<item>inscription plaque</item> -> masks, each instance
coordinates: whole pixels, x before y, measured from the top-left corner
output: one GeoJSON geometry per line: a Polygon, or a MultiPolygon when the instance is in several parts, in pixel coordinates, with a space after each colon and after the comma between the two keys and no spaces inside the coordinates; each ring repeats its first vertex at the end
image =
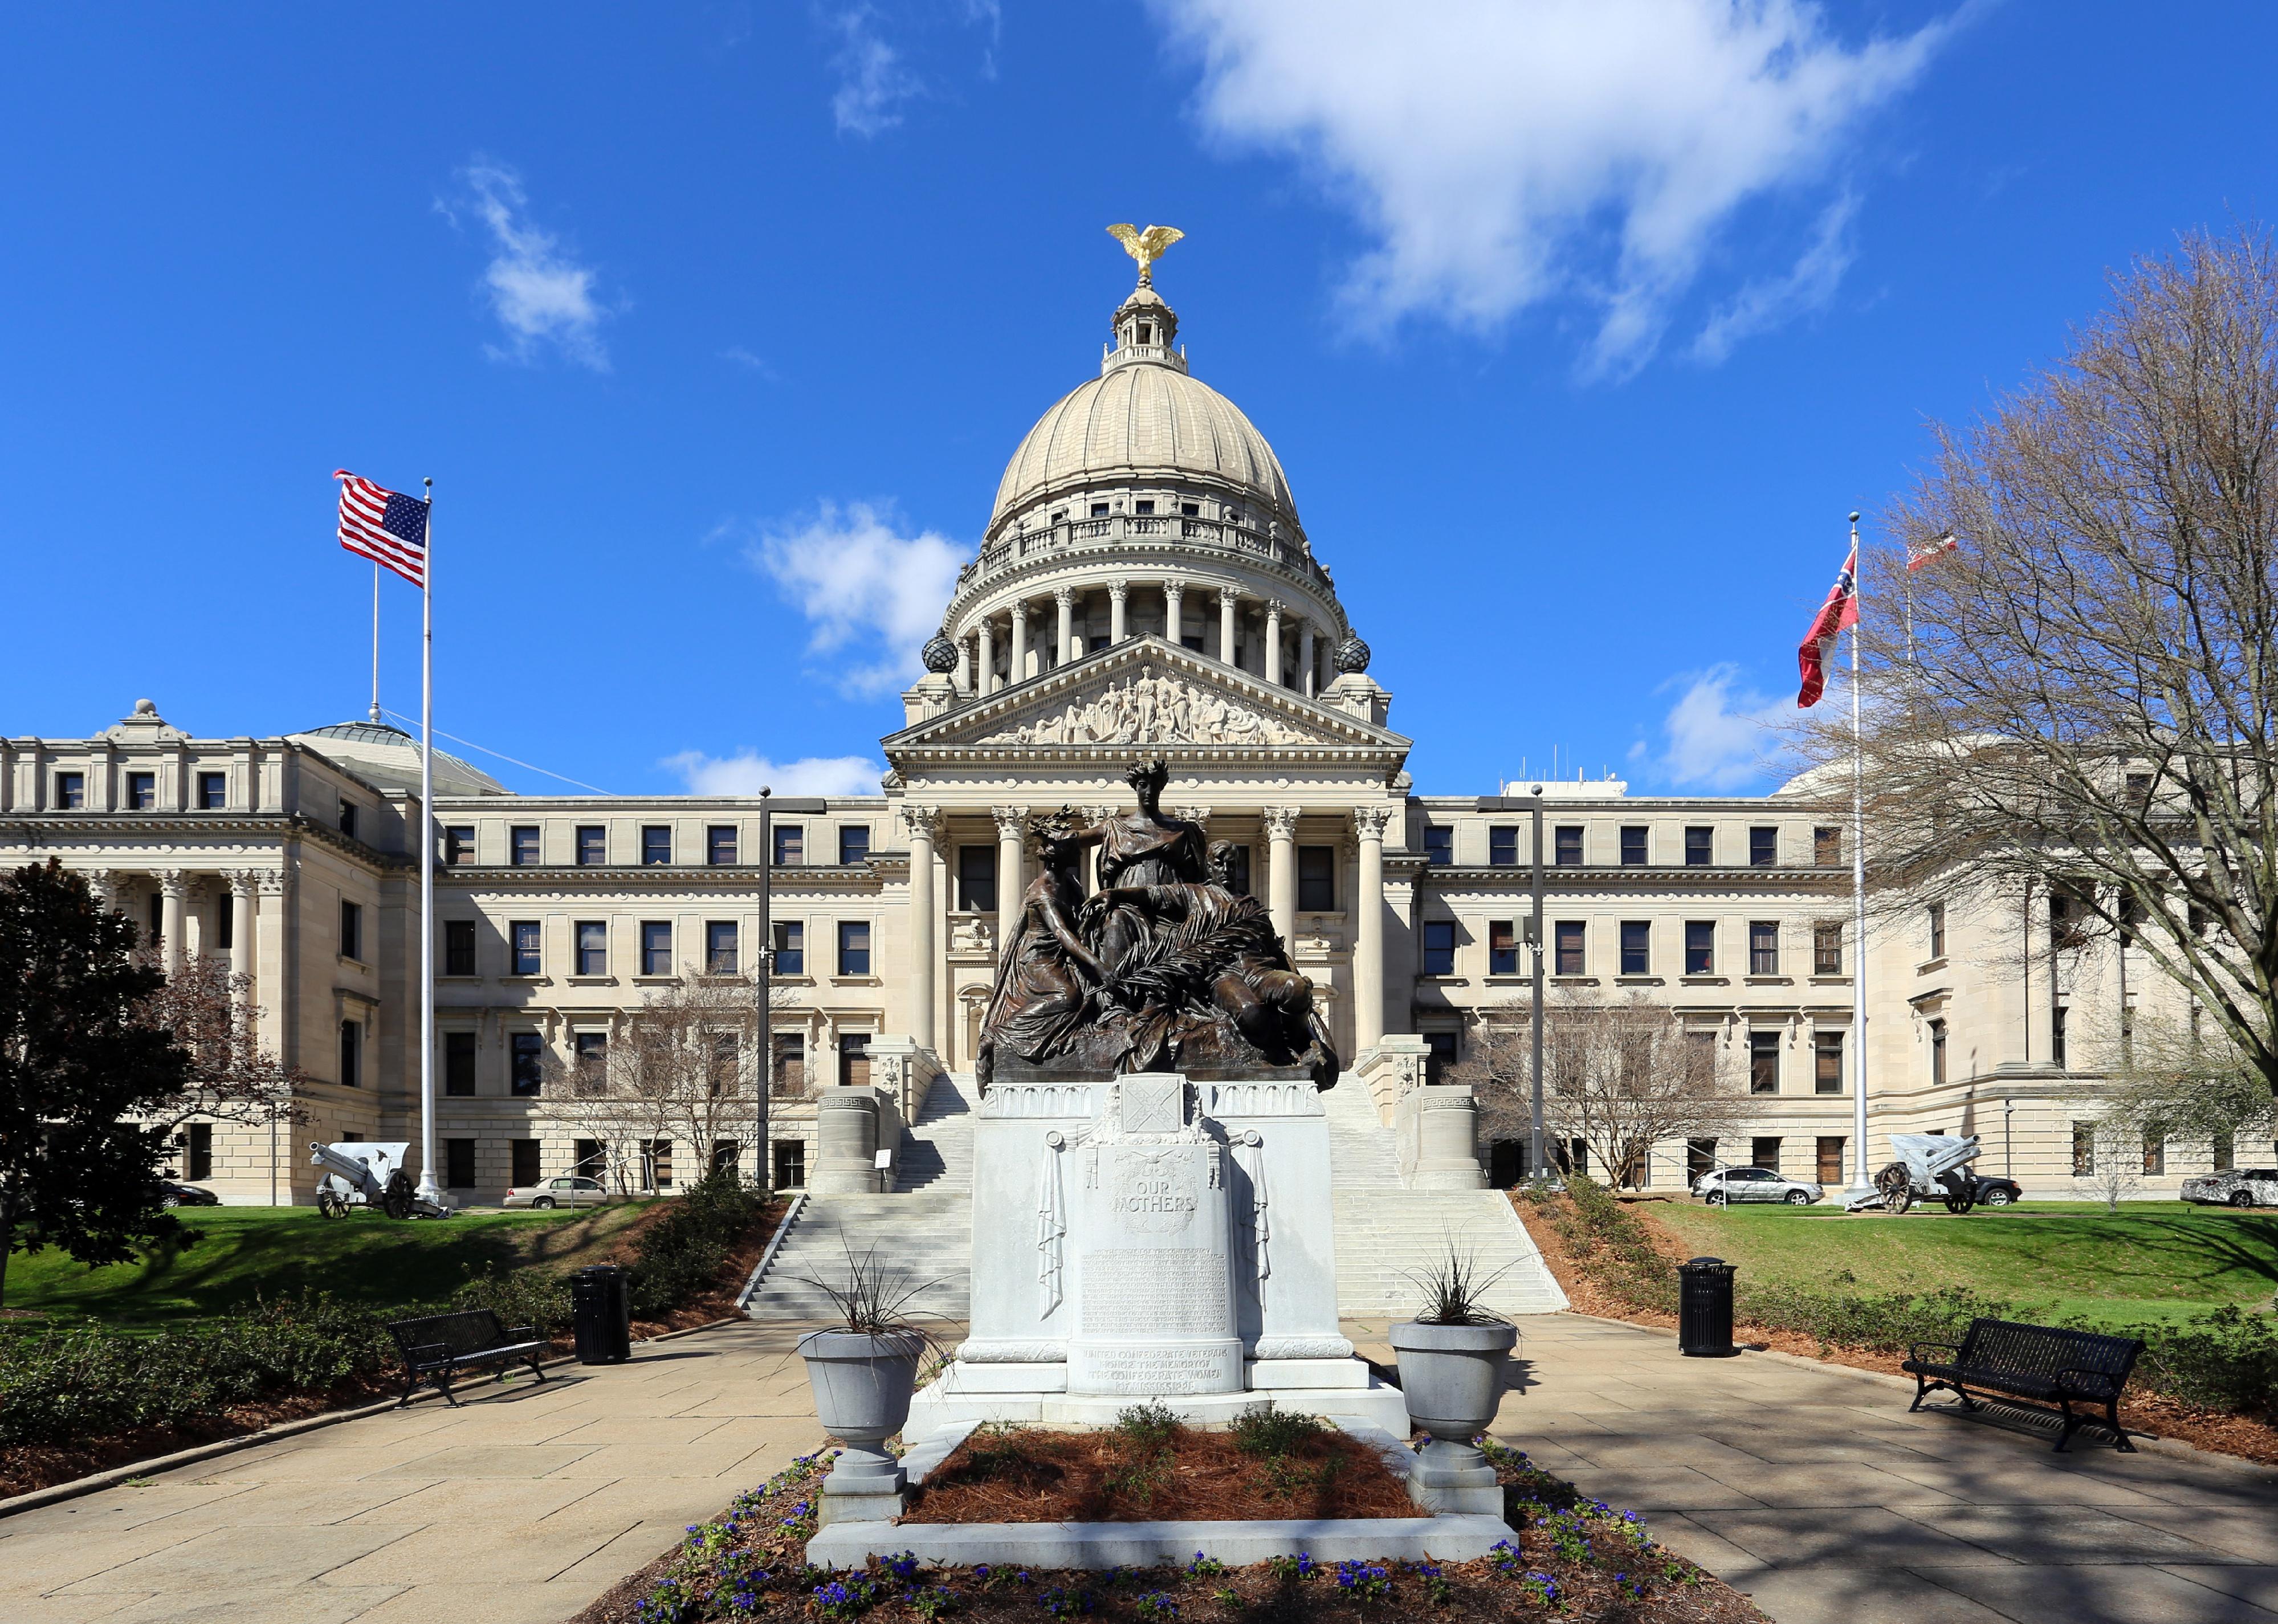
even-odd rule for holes
{"type": "Polygon", "coordinates": [[[1091,1251],[1082,1258],[1082,1333],[1096,1336],[1223,1336],[1229,1328],[1227,1260],[1219,1254],[1203,1248],[1117,1248],[1091,1251]]]}

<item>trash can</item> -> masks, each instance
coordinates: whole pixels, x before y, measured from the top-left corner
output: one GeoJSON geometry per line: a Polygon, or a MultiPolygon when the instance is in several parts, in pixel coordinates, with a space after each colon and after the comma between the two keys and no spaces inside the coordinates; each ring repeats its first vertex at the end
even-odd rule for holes
{"type": "Polygon", "coordinates": [[[1715,1257],[1695,1257],[1678,1267],[1680,1278],[1679,1352],[1685,1356],[1726,1357],[1737,1353],[1732,1342],[1734,1266],[1715,1257]]]}
{"type": "Polygon", "coordinates": [[[630,1360],[630,1323],[627,1280],[623,1269],[612,1265],[596,1265],[579,1269],[571,1275],[571,1291],[576,1354],[581,1364],[622,1363],[630,1360]]]}

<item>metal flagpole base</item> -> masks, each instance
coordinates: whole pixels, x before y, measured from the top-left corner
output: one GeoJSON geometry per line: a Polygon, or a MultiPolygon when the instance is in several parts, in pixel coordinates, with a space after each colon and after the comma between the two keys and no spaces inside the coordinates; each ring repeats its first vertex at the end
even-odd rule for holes
{"type": "Polygon", "coordinates": [[[420,1201],[440,1207],[445,1205],[442,1193],[431,1170],[424,1170],[415,1193],[420,1201]]]}

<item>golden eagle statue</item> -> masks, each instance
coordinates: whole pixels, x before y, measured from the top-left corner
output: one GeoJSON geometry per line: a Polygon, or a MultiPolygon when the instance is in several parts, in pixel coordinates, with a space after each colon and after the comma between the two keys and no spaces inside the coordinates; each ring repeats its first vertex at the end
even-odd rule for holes
{"type": "Polygon", "coordinates": [[[1143,232],[1128,223],[1118,223],[1105,228],[1110,234],[1117,239],[1139,266],[1139,282],[1141,286],[1151,286],[1151,263],[1185,234],[1178,228],[1150,224],[1143,232]]]}

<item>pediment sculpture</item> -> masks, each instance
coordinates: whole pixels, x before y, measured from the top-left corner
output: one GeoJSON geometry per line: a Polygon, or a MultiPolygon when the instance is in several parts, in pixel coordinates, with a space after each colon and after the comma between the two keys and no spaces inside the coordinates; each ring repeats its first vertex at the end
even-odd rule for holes
{"type": "Polygon", "coordinates": [[[1058,711],[1031,715],[975,742],[985,744],[1181,743],[1284,745],[1318,741],[1274,717],[1206,688],[1193,685],[1174,676],[1142,671],[1109,683],[1103,690],[1073,698],[1058,711]]]}
{"type": "Polygon", "coordinates": [[[1262,903],[1230,888],[1231,845],[1207,843],[1200,824],[1165,815],[1159,802],[1169,772],[1160,759],[1135,764],[1126,776],[1137,793],[1137,811],[1087,822],[1068,807],[1036,820],[1038,868],[1008,929],[975,1065],[983,1092],[996,1077],[1177,1071],[1204,1078],[1309,1077],[1321,1089],[1334,1084],[1340,1065],[1310,980],[1295,970],[1262,903]],[[1085,851],[1097,846],[1099,890],[1087,897],[1082,879],[1085,851]]]}

